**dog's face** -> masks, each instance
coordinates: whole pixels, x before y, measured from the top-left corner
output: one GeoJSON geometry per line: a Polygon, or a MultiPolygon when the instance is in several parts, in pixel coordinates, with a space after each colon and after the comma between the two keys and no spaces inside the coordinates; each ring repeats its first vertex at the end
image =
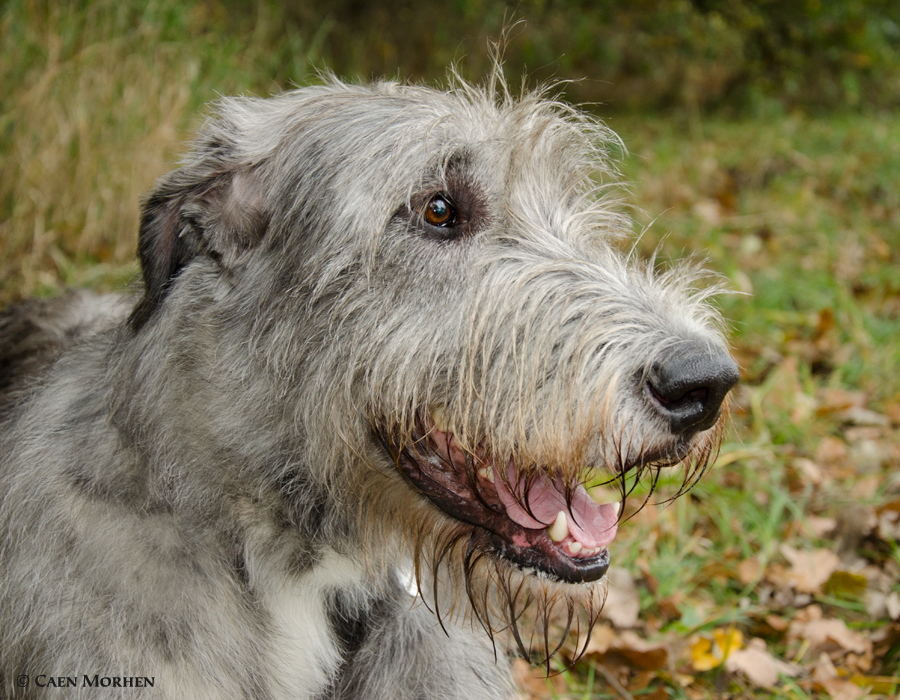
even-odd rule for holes
{"type": "Polygon", "coordinates": [[[359,500],[344,505],[371,551],[395,552],[396,541],[407,542],[422,584],[436,600],[438,580],[456,582],[484,626],[515,625],[522,608],[562,600],[571,620],[573,599],[595,610],[597,589],[578,585],[599,580],[607,569],[620,514],[619,502],[595,503],[583,484],[599,471],[618,481],[628,471],[684,463],[688,486],[702,471],[717,447],[724,418],[721,407],[737,375],[704,292],[692,289],[696,275],[684,267],[661,275],[621,253],[615,241],[630,231],[604,192],[611,174],[603,149],[613,137],[594,121],[535,95],[514,103],[505,95],[463,86],[450,93],[388,85],[360,88],[334,84],[268,99],[223,102],[219,119],[208,124],[183,168],[162,181],[146,205],[140,244],[147,293],[131,320],[137,333],[165,311],[168,296],[214,275],[219,292],[210,302],[221,313],[247,315],[251,357],[279,389],[273,396],[295,432],[281,437],[313,461],[323,485],[349,487],[359,500]]]}

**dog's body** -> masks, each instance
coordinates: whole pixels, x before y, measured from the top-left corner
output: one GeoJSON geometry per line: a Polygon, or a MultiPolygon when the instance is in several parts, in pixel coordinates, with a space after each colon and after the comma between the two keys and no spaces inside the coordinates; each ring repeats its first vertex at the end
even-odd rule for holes
{"type": "Polygon", "coordinates": [[[504,649],[493,644],[495,631],[510,630],[518,645],[551,654],[559,641],[546,636],[554,612],[596,615],[618,512],[616,504],[594,505],[581,485],[587,469],[608,469],[615,478],[634,468],[685,461],[701,469],[718,442],[721,403],[737,376],[709,309],[684,270],[661,275],[622,257],[608,240],[628,227],[598,195],[592,175],[603,167],[604,128],[538,95],[512,101],[503,89],[459,85],[448,93],[390,84],[357,87],[334,83],[266,100],[225,100],[181,168],[161,180],[145,204],[139,241],[145,293],[127,318],[112,324],[82,311],[81,298],[9,310],[0,326],[0,497],[0,697],[244,698],[483,699],[510,696],[504,649]],[[41,324],[35,317],[77,319],[41,324]]]}

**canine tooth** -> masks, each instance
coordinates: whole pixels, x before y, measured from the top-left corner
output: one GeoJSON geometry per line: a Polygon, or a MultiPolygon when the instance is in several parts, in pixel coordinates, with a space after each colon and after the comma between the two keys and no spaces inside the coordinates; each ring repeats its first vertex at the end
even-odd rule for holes
{"type": "Polygon", "coordinates": [[[614,512],[616,516],[618,516],[620,512],[621,508],[621,502],[617,501],[613,504],[614,508],[614,512]]]}
{"type": "Polygon", "coordinates": [[[568,527],[565,512],[560,510],[556,519],[552,525],[548,529],[548,533],[551,540],[555,542],[559,542],[566,538],[568,534],[568,527]]]}
{"type": "Polygon", "coordinates": [[[579,542],[575,541],[570,543],[567,548],[570,554],[575,555],[582,551],[583,547],[579,542]]]}
{"type": "Polygon", "coordinates": [[[495,481],[493,470],[490,466],[484,466],[478,469],[478,475],[492,483],[495,481]]]}

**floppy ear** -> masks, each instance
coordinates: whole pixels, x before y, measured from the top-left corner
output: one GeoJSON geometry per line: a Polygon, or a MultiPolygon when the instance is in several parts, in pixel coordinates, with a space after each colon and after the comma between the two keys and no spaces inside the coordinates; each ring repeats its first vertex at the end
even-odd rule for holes
{"type": "Polygon", "coordinates": [[[241,170],[226,170],[198,175],[199,165],[189,165],[162,177],[143,205],[139,236],[139,255],[144,283],[144,295],[128,319],[135,330],[141,327],[165,298],[173,282],[190,262],[201,255],[212,258],[224,269],[234,267],[246,252],[254,247],[263,237],[268,227],[269,216],[265,208],[257,173],[241,170]]]}

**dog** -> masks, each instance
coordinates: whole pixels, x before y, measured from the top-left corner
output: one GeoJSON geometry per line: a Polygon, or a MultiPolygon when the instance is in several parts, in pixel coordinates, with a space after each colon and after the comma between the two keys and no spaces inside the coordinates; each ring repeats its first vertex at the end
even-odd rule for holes
{"type": "Polygon", "coordinates": [[[601,475],[621,487],[627,474],[683,464],[686,491],[717,452],[737,371],[700,272],[686,264],[665,271],[622,250],[632,226],[615,199],[614,135],[598,121],[538,91],[513,97],[498,71],[480,87],[455,79],[447,91],[389,82],[353,86],[334,79],[267,99],[223,98],[177,169],[160,179],[144,203],[138,240],[143,286],[135,302],[81,294],[9,308],[0,319],[0,674],[2,698],[328,699],[498,699],[512,696],[506,643],[546,661],[572,630],[590,627],[604,601],[604,578],[621,511],[619,502],[596,503],[587,487],[601,475]]]}

